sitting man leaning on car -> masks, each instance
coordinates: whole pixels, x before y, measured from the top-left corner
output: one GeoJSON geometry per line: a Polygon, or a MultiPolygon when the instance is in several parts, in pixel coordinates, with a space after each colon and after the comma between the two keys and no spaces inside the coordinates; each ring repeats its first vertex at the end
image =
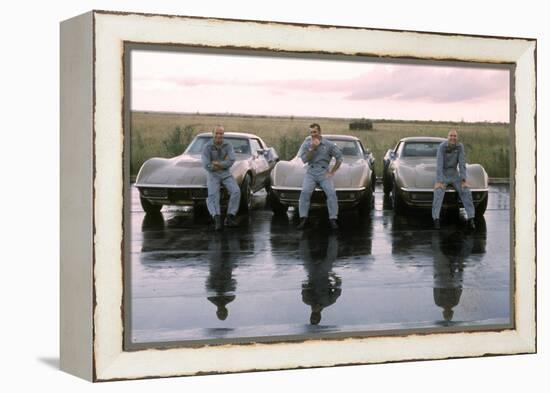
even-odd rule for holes
{"type": "Polygon", "coordinates": [[[229,201],[225,223],[226,226],[231,227],[237,226],[235,218],[239,208],[240,194],[240,189],[230,171],[231,166],[235,163],[235,155],[232,144],[228,142],[224,142],[224,126],[218,125],[213,130],[213,139],[206,143],[202,152],[202,163],[207,172],[207,186],[208,190],[207,207],[210,214],[213,217],[216,231],[220,231],[222,227],[220,207],[220,186],[222,183],[229,193],[229,201]]]}
{"type": "Polygon", "coordinates": [[[459,196],[466,211],[468,222],[468,227],[475,230],[474,216],[475,218],[475,210],[472,199],[472,195],[467,183],[467,177],[464,147],[462,143],[458,143],[458,137],[456,129],[448,132],[448,139],[440,144],[437,151],[437,156],[436,181],[434,189],[432,208],[432,216],[434,223],[434,228],[439,230],[440,226],[439,216],[447,185],[451,184],[455,189],[459,196]]]}
{"type": "Polygon", "coordinates": [[[310,137],[307,137],[300,148],[299,155],[302,160],[307,166],[307,170],[303,182],[299,200],[299,208],[300,222],[297,229],[303,229],[306,225],[309,212],[311,196],[317,184],[322,188],[326,196],[331,229],[337,229],[338,201],[332,178],[340,166],[343,160],[343,156],[336,144],[322,137],[320,124],[314,123],[310,125],[310,137]],[[330,171],[328,167],[332,157],[335,157],[336,163],[330,171]]]}

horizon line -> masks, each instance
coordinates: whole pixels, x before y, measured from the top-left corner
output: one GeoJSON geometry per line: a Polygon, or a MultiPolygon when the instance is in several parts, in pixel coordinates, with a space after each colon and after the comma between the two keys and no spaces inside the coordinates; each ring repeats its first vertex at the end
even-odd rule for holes
{"type": "Polygon", "coordinates": [[[485,120],[485,121],[448,120],[431,120],[383,118],[353,117],[333,117],[325,116],[299,115],[273,115],[253,114],[234,112],[198,112],[200,111],[190,112],[162,111],[147,110],[130,110],[131,113],[171,114],[172,115],[188,115],[211,116],[223,116],[269,118],[281,118],[304,119],[328,119],[351,120],[369,120],[375,122],[389,122],[393,121],[398,122],[417,122],[446,123],[469,124],[510,124],[510,122],[485,120]]]}

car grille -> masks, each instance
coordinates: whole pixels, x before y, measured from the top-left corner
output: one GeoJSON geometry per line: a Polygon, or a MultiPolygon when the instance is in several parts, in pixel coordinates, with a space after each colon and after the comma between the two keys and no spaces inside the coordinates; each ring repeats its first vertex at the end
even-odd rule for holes
{"type": "Polygon", "coordinates": [[[150,198],[167,198],[168,192],[167,194],[167,189],[163,188],[141,188],[140,190],[143,196],[150,198]]]}
{"type": "Polygon", "coordinates": [[[207,189],[198,188],[200,189],[172,189],[168,190],[168,196],[170,200],[184,200],[199,199],[203,199],[207,198],[207,189]]]}
{"type": "MultiPolygon", "coordinates": [[[[358,199],[360,195],[360,192],[338,191],[337,193],[337,197],[339,201],[353,201],[358,199]]],[[[298,201],[300,196],[300,190],[293,190],[289,191],[281,191],[279,195],[280,199],[288,201],[298,201]]],[[[324,192],[320,190],[315,190],[311,197],[311,203],[316,204],[322,204],[326,203],[326,196],[324,192]]]]}

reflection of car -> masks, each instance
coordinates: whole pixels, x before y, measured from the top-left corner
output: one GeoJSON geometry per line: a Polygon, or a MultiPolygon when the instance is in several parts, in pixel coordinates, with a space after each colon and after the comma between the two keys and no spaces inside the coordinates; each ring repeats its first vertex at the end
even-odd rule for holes
{"type": "MultiPolygon", "coordinates": [[[[396,212],[401,212],[408,207],[431,208],[436,177],[436,158],[438,146],[447,139],[431,137],[408,137],[400,140],[394,148],[387,151],[383,160],[383,187],[386,194],[392,193],[393,207],[396,212]]],[[[488,201],[488,176],[481,164],[466,164],[468,176],[467,181],[470,187],[476,211],[476,216],[482,216],[486,209],[488,201]]],[[[443,203],[443,208],[450,209],[457,209],[462,204],[455,190],[450,185],[446,191],[443,203]]]]}
{"type": "MultiPolygon", "coordinates": [[[[208,194],[206,183],[207,171],[202,167],[201,154],[204,146],[212,137],[211,133],[198,134],[183,154],[169,159],[163,158],[151,158],[143,164],[137,176],[135,185],[139,190],[142,207],[147,212],[157,212],[165,205],[204,205],[208,194]]],[[[236,160],[230,171],[241,188],[241,198],[240,211],[248,211],[252,202],[252,194],[265,186],[269,181],[269,174],[278,160],[278,156],[273,148],[269,148],[260,138],[252,134],[225,132],[224,139],[232,144],[236,155],[236,160]]],[[[228,199],[226,190],[222,186],[222,202],[228,199]]]]}
{"type": "MultiPolygon", "coordinates": [[[[334,183],[338,199],[339,206],[343,208],[350,207],[356,207],[367,212],[371,206],[374,183],[374,176],[373,169],[374,159],[371,152],[365,149],[357,137],[343,135],[325,135],[323,136],[336,144],[343,154],[343,163],[334,176],[334,183]]],[[[285,213],[289,206],[297,207],[302,185],[306,170],[306,166],[297,154],[291,161],[279,161],[271,173],[271,188],[269,196],[270,205],[275,213],[285,213]]],[[[326,205],[326,198],[322,189],[316,188],[311,198],[311,208],[318,208],[326,205]]],[[[333,159],[330,166],[335,164],[333,159]]]]}

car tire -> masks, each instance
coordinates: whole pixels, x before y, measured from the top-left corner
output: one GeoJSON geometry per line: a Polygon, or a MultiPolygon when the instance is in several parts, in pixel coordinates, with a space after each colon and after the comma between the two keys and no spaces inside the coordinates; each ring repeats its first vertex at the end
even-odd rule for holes
{"type": "Polygon", "coordinates": [[[143,209],[146,213],[151,214],[155,214],[159,213],[162,208],[162,205],[159,205],[153,204],[143,197],[140,197],[140,202],[143,209]]]}
{"type": "Polygon", "coordinates": [[[403,213],[405,209],[405,204],[400,196],[398,195],[397,188],[395,181],[393,182],[392,193],[392,203],[394,212],[400,214],[398,213],[403,213]]]}
{"type": "Polygon", "coordinates": [[[251,209],[252,205],[253,193],[251,182],[251,178],[248,173],[244,178],[240,188],[241,192],[241,195],[239,211],[243,213],[248,213],[251,209]]]}
{"type": "Polygon", "coordinates": [[[393,183],[391,179],[386,175],[383,175],[382,181],[383,185],[383,191],[385,195],[389,195],[392,190],[393,183]]]}
{"type": "Polygon", "coordinates": [[[285,205],[281,203],[278,197],[271,191],[270,191],[267,196],[267,201],[271,209],[276,216],[281,216],[286,214],[288,210],[288,206],[285,205]]]}
{"type": "Polygon", "coordinates": [[[358,208],[360,215],[365,215],[369,213],[370,213],[372,207],[373,197],[372,190],[368,190],[359,203],[358,208]]]}
{"type": "Polygon", "coordinates": [[[488,205],[488,200],[489,196],[487,193],[487,195],[483,200],[482,202],[478,204],[475,208],[475,213],[476,217],[482,217],[484,214],[486,210],[488,205]]]}
{"type": "Polygon", "coordinates": [[[271,181],[269,177],[267,177],[266,181],[265,179],[264,187],[267,194],[268,194],[268,196],[271,191],[271,181]]]}

